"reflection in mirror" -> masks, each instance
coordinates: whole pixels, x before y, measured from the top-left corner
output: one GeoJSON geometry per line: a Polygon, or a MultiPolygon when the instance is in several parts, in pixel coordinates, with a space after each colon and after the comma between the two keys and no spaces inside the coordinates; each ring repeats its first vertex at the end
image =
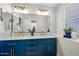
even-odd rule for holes
{"type": "Polygon", "coordinates": [[[0,33],[4,32],[4,24],[2,14],[2,8],[0,8],[0,33]]]}
{"type": "MultiPolygon", "coordinates": [[[[16,33],[21,33],[17,35],[21,35],[22,33],[29,33],[28,29],[32,29],[32,27],[35,27],[36,30],[35,33],[47,33],[47,32],[50,32],[50,16],[46,14],[46,15],[43,15],[44,13],[43,14],[36,14],[36,13],[32,13],[30,12],[30,13],[26,13],[24,11],[26,8],[21,10],[23,10],[23,13],[20,13],[21,11],[20,12],[15,12],[12,10],[12,14],[8,12],[2,12],[3,23],[4,22],[4,28],[5,28],[5,32],[7,32],[10,35],[11,31],[13,31],[14,34],[16,34],[16,33]],[[12,23],[11,23],[11,19],[13,19],[13,25],[12,25],[12,23]],[[14,26],[12,27],[12,26],[14,26]],[[13,17],[13,18],[12,18],[13,17]],[[13,28],[13,29],[12,29],[13,28]]],[[[11,7],[13,9],[13,8],[11,7]]],[[[17,9],[17,7],[16,8],[17,9]]],[[[38,8],[39,9],[39,8],[38,8]]],[[[47,11],[47,10],[46,11],[47,11]]],[[[0,13],[1,14],[1,13],[0,13]]]]}
{"type": "MultiPolygon", "coordinates": [[[[16,32],[21,32],[19,31],[24,32],[29,32],[28,29],[31,29],[34,25],[36,28],[36,32],[47,32],[48,30],[49,28],[50,30],[50,17],[49,16],[45,16],[33,14],[25,14],[13,13],[14,24],[13,25],[13,31],[16,32]]],[[[4,22],[5,30],[10,32],[11,26],[11,21],[10,23],[11,15],[10,13],[4,13],[3,11],[3,18],[4,22]]]]}
{"type": "Polygon", "coordinates": [[[49,28],[50,27],[49,24],[49,16],[45,16],[33,14],[22,14],[14,13],[15,19],[14,24],[15,22],[15,27],[17,23],[20,22],[19,17],[21,18],[21,24],[20,24],[22,28],[23,32],[28,32],[28,29],[32,29],[30,28],[34,25],[36,28],[37,29],[36,32],[46,32],[49,28]]]}

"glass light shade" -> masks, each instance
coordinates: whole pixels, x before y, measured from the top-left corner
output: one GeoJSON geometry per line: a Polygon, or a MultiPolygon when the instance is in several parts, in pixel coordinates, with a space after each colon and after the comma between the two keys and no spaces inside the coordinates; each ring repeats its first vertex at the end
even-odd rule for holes
{"type": "Polygon", "coordinates": [[[16,9],[15,7],[14,12],[19,13],[27,14],[28,12],[28,10],[24,9],[25,10],[16,9]]]}
{"type": "Polygon", "coordinates": [[[38,10],[36,13],[36,14],[41,15],[48,15],[48,11],[46,11],[42,12],[38,10]]]}
{"type": "Polygon", "coordinates": [[[22,12],[22,13],[27,14],[28,12],[29,11],[24,9],[22,12]]]}

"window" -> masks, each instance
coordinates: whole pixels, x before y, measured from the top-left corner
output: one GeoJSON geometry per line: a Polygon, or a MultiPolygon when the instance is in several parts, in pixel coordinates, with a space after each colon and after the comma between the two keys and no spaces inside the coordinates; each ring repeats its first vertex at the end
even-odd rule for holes
{"type": "Polygon", "coordinates": [[[79,31],[79,17],[75,17],[67,20],[67,27],[69,27],[73,28],[74,31],[79,31]]]}
{"type": "Polygon", "coordinates": [[[78,9],[79,5],[79,4],[71,4],[65,9],[66,13],[66,17],[67,21],[66,26],[69,27],[73,28],[73,31],[79,32],[79,7],[78,9]]]}

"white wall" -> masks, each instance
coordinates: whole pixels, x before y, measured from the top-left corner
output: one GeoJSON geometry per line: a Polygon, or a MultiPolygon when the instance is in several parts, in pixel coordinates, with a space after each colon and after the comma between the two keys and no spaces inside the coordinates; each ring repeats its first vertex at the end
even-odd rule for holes
{"type": "Polygon", "coordinates": [[[49,9],[50,19],[50,33],[51,35],[56,34],[56,18],[55,20],[56,16],[56,13],[55,8],[51,8],[49,9]]]}
{"type": "Polygon", "coordinates": [[[57,31],[57,35],[59,35],[63,36],[64,32],[63,30],[64,30],[66,23],[66,19],[67,21],[66,16],[66,12],[65,12],[67,7],[72,4],[68,4],[64,3],[66,4],[62,4],[57,8],[56,9],[56,22],[57,28],[56,26],[57,31]]]}
{"type": "Polygon", "coordinates": [[[57,29],[56,27],[57,31],[57,35],[62,35],[63,34],[63,30],[65,26],[65,11],[64,13],[65,9],[65,7],[66,6],[63,5],[59,6],[56,10],[56,19],[57,29]]]}
{"type": "Polygon", "coordinates": [[[6,3],[0,3],[0,9],[1,7],[3,11],[6,12],[10,12],[11,14],[11,6],[10,5],[12,4],[8,3],[10,4],[6,3]]]}
{"type": "MultiPolygon", "coordinates": [[[[63,37],[64,32],[63,29],[65,28],[66,20],[65,9],[68,4],[61,4],[60,6],[56,8],[56,31],[57,29],[56,33],[57,35],[63,37]]],[[[61,38],[58,38],[57,47],[57,52],[59,55],[63,55],[62,46],[62,44],[60,42],[61,38]]],[[[62,40],[61,42],[63,42],[62,40]]],[[[64,43],[63,44],[64,46],[64,43]]]]}

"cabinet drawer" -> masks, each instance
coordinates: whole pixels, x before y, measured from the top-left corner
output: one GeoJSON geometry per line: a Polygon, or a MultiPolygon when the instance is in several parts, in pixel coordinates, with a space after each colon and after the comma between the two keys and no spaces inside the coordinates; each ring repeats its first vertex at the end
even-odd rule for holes
{"type": "Polygon", "coordinates": [[[36,40],[26,40],[26,42],[24,43],[31,44],[36,44],[37,43],[36,40]]]}
{"type": "Polygon", "coordinates": [[[38,41],[36,40],[32,40],[34,39],[30,40],[32,39],[28,40],[26,40],[25,43],[25,48],[34,47],[36,47],[38,45],[38,41]]]}
{"type": "Polygon", "coordinates": [[[15,41],[10,40],[12,41],[8,40],[5,40],[7,41],[0,41],[0,47],[4,47],[8,46],[6,47],[13,46],[15,45],[15,41]]]}
{"type": "Polygon", "coordinates": [[[25,50],[23,51],[25,52],[37,52],[37,49],[27,49],[25,50]]]}
{"type": "MultiPolygon", "coordinates": [[[[56,38],[52,38],[48,39],[44,39],[38,40],[43,42],[46,43],[51,43],[56,42],[56,38]]],[[[40,41],[40,43],[41,43],[41,42],[40,41]]]]}
{"type": "Polygon", "coordinates": [[[36,47],[27,47],[29,48],[25,48],[24,51],[25,55],[30,56],[37,55],[38,53],[38,48],[36,47]]]}
{"type": "Polygon", "coordinates": [[[37,47],[37,44],[27,44],[25,47],[25,48],[36,47],[37,47]]]}
{"type": "Polygon", "coordinates": [[[0,56],[9,56],[10,54],[9,53],[9,49],[7,47],[3,48],[5,47],[0,47],[0,56]]]}

